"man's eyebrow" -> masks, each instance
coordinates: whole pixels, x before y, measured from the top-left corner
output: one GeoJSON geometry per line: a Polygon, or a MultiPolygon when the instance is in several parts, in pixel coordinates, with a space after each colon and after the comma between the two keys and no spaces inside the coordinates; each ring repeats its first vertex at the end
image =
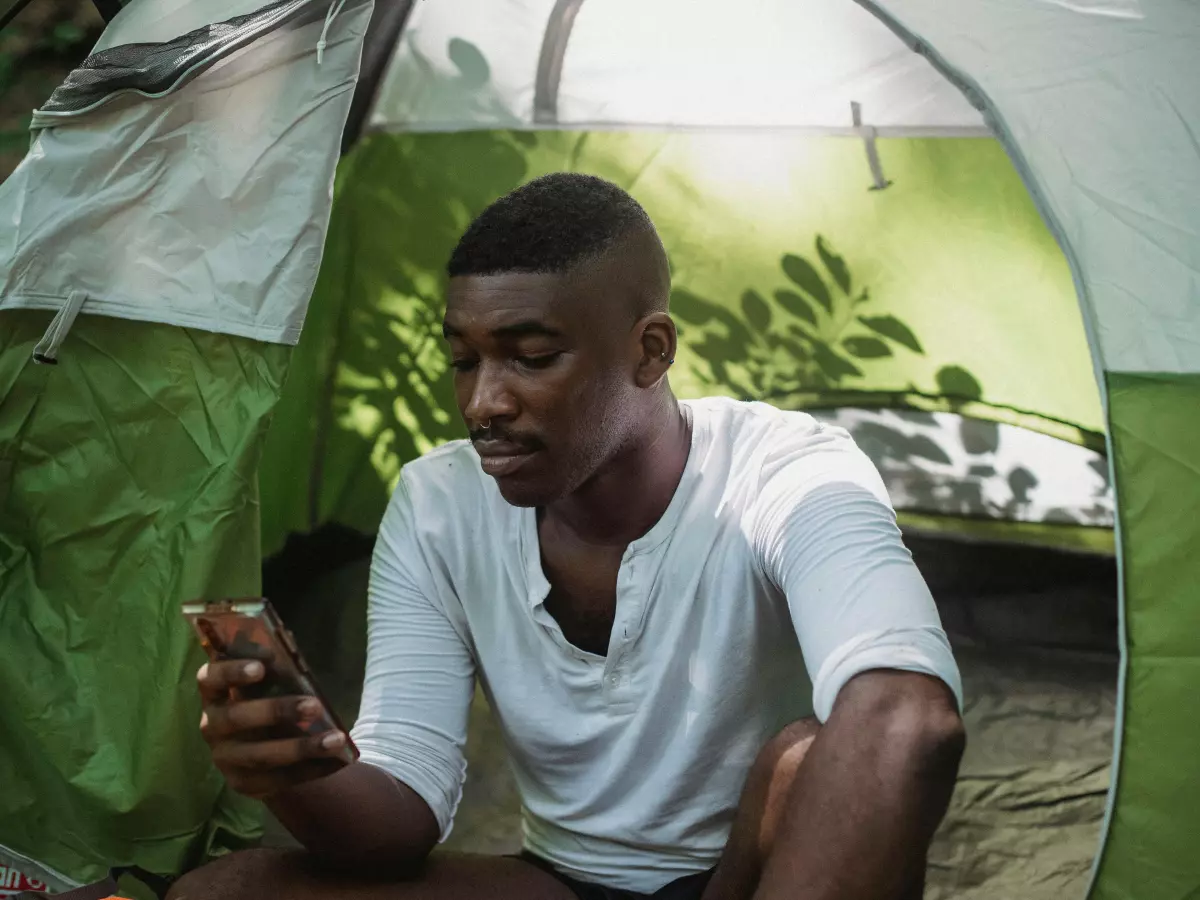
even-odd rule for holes
{"type": "MultiPolygon", "coordinates": [[[[502,326],[491,330],[489,334],[494,338],[502,340],[530,336],[563,337],[563,332],[537,320],[526,320],[502,326]]],[[[443,322],[442,333],[445,338],[463,337],[462,331],[447,322],[443,322]]]]}
{"type": "Polygon", "coordinates": [[[562,337],[561,331],[536,320],[526,320],[493,329],[490,333],[493,337],[501,339],[528,336],[562,337]]]}

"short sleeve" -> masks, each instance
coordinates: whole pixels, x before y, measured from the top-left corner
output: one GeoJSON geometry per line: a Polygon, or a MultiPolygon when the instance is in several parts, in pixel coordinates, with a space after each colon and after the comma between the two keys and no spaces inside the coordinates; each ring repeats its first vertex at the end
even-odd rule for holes
{"type": "Polygon", "coordinates": [[[441,601],[418,540],[412,503],[403,476],[382,521],[373,556],[369,584],[367,659],[360,713],[351,735],[360,750],[362,761],[383,769],[416,792],[428,804],[439,825],[442,841],[448,836],[462,792],[466,766],[464,755],[469,707],[473,695],[475,667],[471,651],[441,601]]]}
{"type": "Polygon", "coordinates": [[[854,676],[872,669],[895,669],[929,674],[947,683],[962,708],[961,679],[932,596],[903,541],[886,490],[874,465],[843,430],[815,424],[807,431],[782,427],[772,437],[750,523],[753,544],[767,578],[785,595],[812,684],[814,712],[822,723],[830,716],[839,691],[854,676]]]}

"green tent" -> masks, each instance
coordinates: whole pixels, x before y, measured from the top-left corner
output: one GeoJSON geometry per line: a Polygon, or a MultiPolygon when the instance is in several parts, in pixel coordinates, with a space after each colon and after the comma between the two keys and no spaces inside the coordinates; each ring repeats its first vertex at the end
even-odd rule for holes
{"type": "MultiPolygon", "coordinates": [[[[365,3],[132,3],[110,27],[100,49],[174,38],[219,21],[229,60],[182,42],[178,86],[156,64],[130,68],[163,80],[90,106],[91,78],[73,78],[36,118],[32,154],[0,193],[0,385],[0,664],[6,682],[32,686],[0,713],[3,725],[0,860],[67,885],[129,861],[167,873],[252,837],[251,811],[223,794],[195,736],[191,638],[174,614],[179,600],[257,590],[258,468],[263,549],[280,550],[290,534],[335,525],[372,535],[402,463],[460,433],[438,335],[445,258],[461,230],[493,198],[541,173],[569,168],[606,176],[631,190],[659,225],[673,263],[673,309],[683,334],[675,387],[685,397],[719,393],[813,410],[848,427],[881,467],[909,533],[1040,547],[1119,560],[1121,665],[1112,784],[1090,891],[1093,897],[1183,898],[1200,889],[1200,862],[1187,853],[1200,805],[1200,784],[1188,774],[1200,730],[1185,712],[1200,617],[1190,509],[1200,498],[1200,460],[1188,442],[1200,405],[1199,96],[1200,13],[1185,0],[962,0],[953,7],[924,0],[762,0],[734,7],[709,0],[495,0],[380,4],[367,31],[365,3]],[[328,179],[346,111],[350,119],[320,275],[296,350],[328,210],[328,179]],[[362,77],[352,107],[348,89],[365,29],[362,77]],[[187,151],[238,163],[202,172],[187,151]],[[57,351],[59,367],[32,365],[32,352],[57,351]]],[[[1045,788],[1066,795],[1095,792],[1095,778],[1049,774],[1045,788]]]]}
{"type": "Polygon", "coordinates": [[[321,259],[340,135],[349,110],[371,3],[148,0],[124,8],[91,55],[34,115],[31,152],[0,189],[0,643],[0,893],[37,883],[58,891],[129,865],[167,875],[254,839],[261,830],[259,807],[228,792],[200,740],[194,674],[204,656],[178,614],[184,600],[258,593],[261,579],[260,516],[255,472],[321,259]]]}

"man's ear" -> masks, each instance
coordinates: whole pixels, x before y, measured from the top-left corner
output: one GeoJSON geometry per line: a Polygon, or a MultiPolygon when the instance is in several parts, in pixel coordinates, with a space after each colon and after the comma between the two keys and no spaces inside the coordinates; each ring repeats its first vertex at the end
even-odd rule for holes
{"type": "Polygon", "coordinates": [[[646,316],[637,323],[633,332],[639,343],[639,359],[636,372],[636,381],[639,387],[650,388],[658,384],[667,374],[674,361],[677,348],[677,331],[672,319],[666,313],[656,312],[646,316]]]}

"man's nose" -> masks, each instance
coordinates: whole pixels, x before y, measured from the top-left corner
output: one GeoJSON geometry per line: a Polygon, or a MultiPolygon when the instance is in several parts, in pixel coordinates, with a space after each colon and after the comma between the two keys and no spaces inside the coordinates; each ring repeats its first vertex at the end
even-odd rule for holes
{"type": "Polygon", "coordinates": [[[495,420],[509,419],[515,417],[518,408],[515,397],[509,389],[499,367],[482,361],[477,368],[468,399],[463,409],[463,415],[469,429],[486,428],[495,420]]]}

